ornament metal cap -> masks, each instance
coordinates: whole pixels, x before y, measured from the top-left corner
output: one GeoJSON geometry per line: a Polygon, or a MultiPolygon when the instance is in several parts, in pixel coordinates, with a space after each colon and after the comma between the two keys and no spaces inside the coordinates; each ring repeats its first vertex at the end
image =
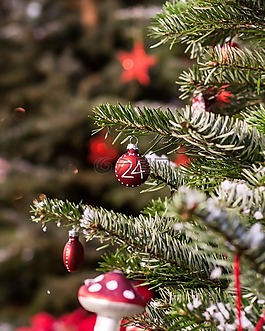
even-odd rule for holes
{"type": "Polygon", "coordinates": [[[130,149],[132,149],[137,150],[138,148],[139,147],[135,144],[131,143],[130,142],[127,146],[128,151],[130,149]]]}
{"type": "Polygon", "coordinates": [[[79,232],[77,230],[73,229],[68,232],[70,238],[71,237],[79,237],[79,232]]]}

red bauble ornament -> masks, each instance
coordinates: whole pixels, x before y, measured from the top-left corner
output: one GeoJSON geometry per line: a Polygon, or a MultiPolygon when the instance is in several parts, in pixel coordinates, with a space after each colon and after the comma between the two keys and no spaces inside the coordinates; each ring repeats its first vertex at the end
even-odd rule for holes
{"type": "Polygon", "coordinates": [[[88,143],[88,150],[87,159],[90,164],[92,164],[98,168],[102,166],[102,170],[107,169],[117,158],[119,153],[117,149],[113,147],[113,146],[110,141],[110,140],[105,139],[104,135],[102,133],[91,138],[90,139],[88,143]]]}
{"type": "Polygon", "coordinates": [[[175,159],[173,161],[177,166],[178,167],[182,166],[186,167],[191,163],[191,159],[185,154],[185,148],[181,147],[177,152],[175,159]]]}
{"type": "Polygon", "coordinates": [[[77,271],[82,264],[84,259],[84,250],[83,246],[79,240],[79,234],[76,230],[72,230],[70,231],[69,232],[69,239],[64,248],[63,253],[63,262],[66,268],[69,272],[73,272],[77,271]]]}
{"type": "Polygon", "coordinates": [[[204,109],[204,110],[209,112],[220,113],[220,114],[225,113],[226,109],[230,104],[233,96],[231,91],[229,89],[230,84],[224,84],[221,88],[215,87],[211,87],[204,89],[206,90],[201,90],[199,89],[194,91],[192,102],[192,106],[193,110],[200,110],[204,109]]]}
{"type": "Polygon", "coordinates": [[[140,185],[146,181],[150,173],[150,167],[148,162],[146,158],[139,153],[137,145],[130,143],[127,147],[127,153],[123,154],[117,161],[115,167],[115,173],[118,180],[122,184],[128,187],[135,187],[140,185]]]}

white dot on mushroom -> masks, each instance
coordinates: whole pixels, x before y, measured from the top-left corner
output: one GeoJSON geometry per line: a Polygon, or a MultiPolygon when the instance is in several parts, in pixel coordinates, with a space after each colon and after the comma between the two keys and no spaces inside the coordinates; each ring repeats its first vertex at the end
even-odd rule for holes
{"type": "Polygon", "coordinates": [[[135,298],[135,294],[131,291],[130,290],[126,290],[123,292],[123,296],[127,299],[134,299],[135,298]]]}
{"type": "Polygon", "coordinates": [[[101,284],[95,283],[97,284],[92,284],[92,285],[88,287],[88,291],[91,292],[97,292],[101,290],[102,286],[101,284]]]}
{"type": "Polygon", "coordinates": [[[84,283],[87,287],[91,285],[91,282],[94,280],[90,279],[86,279],[85,278],[84,283]]]}
{"type": "Polygon", "coordinates": [[[94,282],[99,282],[103,280],[104,279],[104,275],[103,274],[98,276],[94,279],[94,282]]]}
{"type": "Polygon", "coordinates": [[[112,290],[116,290],[118,287],[118,282],[115,280],[113,280],[106,283],[106,285],[107,289],[112,290]]]}

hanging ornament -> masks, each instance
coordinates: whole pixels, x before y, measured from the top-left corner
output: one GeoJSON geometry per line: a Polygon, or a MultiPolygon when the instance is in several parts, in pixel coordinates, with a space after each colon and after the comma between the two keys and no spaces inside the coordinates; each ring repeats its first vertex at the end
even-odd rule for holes
{"type": "Polygon", "coordinates": [[[121,82],[128,82],[134,80],[138,80],[140,84],[144,85],[148,85],[150,83],[150,79],[148,73],[148,69],[156,64],[157,60],[155,56],[149,55],[145,52],[144,46],[142,42],[136,42],[131,53],[127,52],[120,52],[117,57],[122,66],[124,70],[121,76],[121,82]]]}
{"type": "Polygon", "coordinates": [[[127,153],[123,154],[117,161],[115,167],[115,173],[117,178],[120,183],[129,187],[135,187],[140,185],[146,181],[150,173],[150,167],[148,162],[146,158],[139,153],[138,149],[137,144],[133,144],[130,142],[127,147],[127,153]]]}
{"type": "Polygon", "coordinates": [[[210,87],[205,90],[201,90],[199,89],[195,90],[193,94],[192,105],[193,110],[202,110],[202,109],[209,112],[220,113],[220,114],[225,113],[225,109],[229,106],[230,103],[232,98],[232,94],[230,90],[229,89],[229,84],[224,84],[221,88],[215,87],[210,87]]]}
{"type": "Polygon", "coordinates": [[[191,162],[191,160],[186,154],[186,149],[183,147],[182,147],[178,149],[175,159],[173,161],[177,166],[178,167],[183,166],[187,167],[191,162]]]}
{"type": "Polygon", "coordinates": [[[69,233],[69,239],[64,248],[63,253],[63,262],[66,268],[69,272],[73,272],[77,271],[82,264],[84,259],[84,250],[83,246],[79,240],[79,235],[78,231],[74,230],[70,230],[69,233]]]}

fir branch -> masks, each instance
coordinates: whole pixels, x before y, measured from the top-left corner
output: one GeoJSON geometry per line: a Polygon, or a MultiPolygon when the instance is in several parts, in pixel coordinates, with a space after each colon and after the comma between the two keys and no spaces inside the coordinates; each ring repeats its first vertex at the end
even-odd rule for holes
{"type": "Polygon", "coordinates": [[[185,323],[189,322],[193,326],[192,330],[201,330],[203,326],[203,330],[216,330],[216,328],[221,321],[223,322],[223,319],[220,321],[213,316],[219,316],[212,313],[218,313],[221,309],[225,314],[227,320],[235,320],[235,312],[230,308],[234,306],[233,305],[234,297],[226,292],[222,292],[218,290],[214,292],[209,290],[202,291],[199,289],[196,291],[191,291],[188,295],[184,293],[177,293],[176,298],[171,317],[174,321],[174,327],[178,330],[182,330],[181,326],[185,326],[185,323]],[[212,315],[209,313],[210,311],[212,315]]]}
{"type": "MultiPolygon", "coordinates": [[[[264,186],[258,185],[254,187],[249,186],[246,181],[232,181],[225,180],[218,188],[216,191],[216,199],[225,206],[229,208],[232,208],[243,215],[249,215],[249,221],[253,223],[253,219],[264,219],[265,211],[265,195],[264,186]]],[[[247,178],[251,178],[253,181],[253,178],[262,176],[262,181],[264,182],[265,169],[262,167],[257,171],[261,174],[257,176],[257,172],[252,172],[246,169],[244,174],[247,178]]]]}
{"type": "Polygon", "coordinates": [[[250,184],[255,187],[259,187],[261,192],[265,184],[265,168],[263,164],[259,166],[253,165],[252,168],[248,169],[243,169],[242,174],[245,180],[250,184]]]}
{"type": "Polygon", "coordinates": [[[163,6],[163,12],[158,14],[154,19],[150,31],[150,36],[161,39],[163,43],[170,41],[174,43],[178,42],[187,43],[191,41],[204,45],[215,45],[219,43],[223,44],[224,40],[229,36],[232,37],[239,33],[242,39],[264,39],[265,36],[264,31],[265,22],[264,21],[264,11],[260,10],[253,15],[253,9],[241,5],[234,1],[227,1],[215,0],[214,2],[209,0],[205,1],[196,1],[196,5],[192,2],[183,3],[178,1],[168,2],[163,6]],[[255,29],[255,34],[252,33],[255,29]]]}
{"type": "MultiPolygon", "coordinates": [[[[165,201],[162,201],[161,197],[156,200],[152,199],[148,204],[141,212],[141,214],[146,215],[150,215],[154,217],[157,214],[161,216],[163,216],[165,213],[166,209],[165,205],[165,201]]],[[[166,198],[165,198],[166,200],[168,199],[166,198]]]]}
{"type": "Polygon", "coordinates": [[[204,194],[184,187],[181,187],[173,197],[172,204],[170,205],[171,215],[178,215],[183,219],[187,220],[190,218],[194,217],[203,221],[206,226],[222,235],[224,239],[228,241],[240,255],[245,257],[251,264],[256,271],[264,276],[265,274],[265,237],[262,231],[259,223],[255,224],[248,230],[246,227],[236,215],[230,213],[215,200],[211,198],[208,199],[204,194]]]}
{"type": "Polygon", "coordinates": [[[206,112],[202,110],[193,111],[189,106],[174,113],[169,110],[163,111],[159,109],[153,109],[146,107],[141,108],[137,107],[117,105],[101,105],[95,109],[95,118],[96,124],[102,128],[107,127],[118,126],[118,131],[123,131],[129,135],[138,135],[152,133],[156,133],[166,136],[171,137],[171,144],[181,145],[185,144],[188,148],[192,147],[193,151],[204,157],[215,158],[217,157],[222,158],[226,157],[235,158],[239,161],[252,163],[263,159],[262,153],[265,142],[265,137],[254,128],[251,127],[244,122],[237,119],[206,112]]]}
{"type": "Polygon", "coordinates": [[[229,109],[225,112],[232,114],[243,109],[249,104],[260,103],[265,92],[265,88],[263,83],[265,70],[265,51],[262,49],[256,50],[252,50],[245,48],[242,50],[236,47],[230,47],[227,43],[221,47],[220,45],[213,48],[207,49],[201,52],[201,58],[199,64],[194,66],[181,74],[178,83],[182,93],[181,98],[185,98],[191,95],[195,90],[199,91],[208,90],[212,87],[217,88],[219,91],[224,85],[229,86],[228,90],[233,92],[230,103],[225,106],[229,109]]]}
{"type": "Polygon", "coordinates": [[[103,130],[106,126],[110,127],[117,126],[117,131],[121,131],[126,133],[138,135],[142,135],[147,134],[152,132],[162,134],[160,135],[170,136],[170,130],[171,132],[169,121],[174,119],[173,112],[168,109],[166,110],[161,110],[160,108],[152,109],[148,107],[134,107],[130,105],[125,106],[120,104],[115,105],[107,104],[102,104],[95,108],[94,109],[94,116],[95,124],[103,130]]]}
{"type": "Polygon", "coordinates": [[[259,11],[261,16],[263,12],[264,14],[265,8],[265,4],[264,0],[236,0],[237,3],[243,7],[246,7],[251,9],[254,10],[254,14],[255,13],[259,11]]]}
{"type": "Polygon", "coordinates": [[[264,105],[260,104],[262,105],[257,106],[247,109],[248,115],[246,118],[246,122],[252,125],[258,129],[262,134],[265,134],[265,110],[264,105]]]}
{"type": "MultiPolygon", "coordinates": [[[[182,330],[179,324],[182,323],[183,315],[189,322],[193,322],[196,327],[197,324],[197,330],[237,330],[237,312],[235,306],[235,295],[227,292],[222,293],[218,290],[215,292],[204,290],[203,292],[199,291],[191,296],[188,302],[181,295],[176,302],[175,307],[173,307],[172,319],[174,319],[174,330],[182,330]],[[179,302],[184,303],[180,309],[180,306],[179,302]]],[[[243,305],[246,309],[243,308],[241,312],[244,317],[243,325],[248,329],[253,329],[256,322],[259,318],[262,307],[262,303],[260,305],[255,297],[250,306],[246,306],[247,300],[243,299],[243,305]]]]}
{"type": "Polygon", "coordinates": [[[256,49],[249,49],[245,47],[242,49],[225,44],[226,45],[218,45],[215,47],[206,50],[202,55],[202,60],[205,66],[211,64],[216,67],[239,69],[246,70],[250,72],[256,72],[264,75],[265,69],[265,50],[260,48],[256,49]]]}
{"type": "Polygon", "coordinates": [[[163,264],[168,263],[173,266],[177,267],[175,277],[179,274],[179,280],[184,279],[192,279],[193,285],[200,280],[201,284],[205,282],[209,286],[216,283],[210,280],[211,270],[213,267],[212,261],[217,259],[217,255],[213,252],[211,259],[201,250],[197,246],[190,243],[189,239],[177,232],[173,229],[174,220],[156,215],[155,217],[139,215],[138,217],[132,217],[100,209],[88,207],[84,214],[80,224],[84,229],[85,235],[87,239],[94,237],[104,241],[112,239],[117,243],[121,245],[125,245],[130,251],[130,247],[142,254],[148,254],[151,260],[155,259],[155,263],[160,260],[163,264]]]}
{"type": "Polygon", "coordinates": [[[184,139],[187,143],[200,148],[199,154],[206,157],[217,156],[221,158],[223,157],[234,158],[243,162],[255,162],[263,159],[262,155],[261,155],[265,141],[265,137],[254,128],[249,127],[245,122],[238,119],[206,112],[203,110],[199,111],[199,110],[194,111],[189,106],[184,110],[180,110],[176,116],[175,122],[171,121],[172,125],[174,126],[172,134],[175,137],[184,139]],[[187,130],[186,134],[183,134],[183,127],[187,130]]]}
{"type": "Polygon", "coordinates": [[[152,329],[160,331],[166,331],[170,329],[173,324],[169,319],[169,315],[172,311],[172,304],[174,303],[175,299],[174,295],[171,289],[164,288],[166,289],[159,289],[159,293],[160,299],[156,299],[151,301],[146,307],[146,314],[138,315],[133,318],[135,323],[142,325],[148,326],[148,329],[152,329]]]}
{"type": "Polygon", "coordinates": [[[206,50],[202,55],[202,63],[200,63],[199,71],[201,74],[205,84],[207,79],[207,84],[229,84],[229,88],[233,91],[232,105],[235,106],[235,101],[244,101],[243,104],[247,104],[247,101],[252,102],[256,99],[260,100],[265,91],[263,81],[264,81],[265,63],[263,56],[265,56],[265,52],[261,49],[255,50],[244,48],[243,50],[236,47],[231,47],[227,44],[221,46],[219,45],[210,50],[206,50]]]}
{"type": "Polygon", "coordinates": [[[188,167],[173,167],[167,162],[161,162],[157,161],[151,163],[151,170],[149,179],[144,183],[150,187],[141,192],[151,192],[162,188],[166,186],[173,192],[183,185],[190,187],[201,189],[205,192],[211,192],[216,188],[226,179],[233,179],[237,178],[242,180],[243,176],[241,173],[242,164],[234,160],[224,160],[220,159],[212,160],[197,157],[188,167]]]}
{"type": "Polygon", "coordinates": [[[69,201],[68,200],[64,201],[57,199],[49,199],[45,197],[47,196],[42,195],[37,199],[33,200],[33,204],[30,206],[31,220],[35,222],[42,222],[43,227],[47,223],[51,221],[57,222],[60,226],[60,222],[61,223],[66,226],[70,226],[74,225],[77,226],[80,219],[85,209],[84,205],[82,203],[76,204],[69,201]]]}
{"type": "Polygon", "coordinates": [[[199,189],[205,192],[213,192],[215,188],[219,187],[220,184],[226,179],[242,179],[241,169],[242,171],[242,164],[238,161],[234,159],[212,159],[207,159],[200,157],[196,157],[193,161],[188,168],[182,168],[182,171],[187,179],[185,185],[191,187],[199,189]]]}
{"type": "Polygon", "coordinates": [[[151,163],[151,169],[149,179],[144,183],[149,186],[151,187],[142,191],[145,192],[150,192],[164,187],[167,186],[172,190],[176,190],[179,186],[183,185],[188,181],[186,180],[185,179],[185,175],[181,168],[172,167],[168,162],[163,162],[155,161],[151,163]]]}
{"type": "MultiPolygon", "coordinates": [[[[190,275],[183,270],[183,268],[173,263],[166,263],[161,259],[157,259],[154,257],[150,257],[150,253],[144,253],[133,250],[131,246],[124,246],[113,254],[105,254],[98,270],[105,272],[114,269],[122,270],[129,278],[138,279],[144,279],[146,284],[150,284],[151,287],[156,289],[169,286],[173,288],[183,288],[187,289],[202,288],[227,288],[228,284],[227,280],[219,279],[215,281],[208,279],[203,279],[196,273],[190,275]]],[[[191,246],[189,250],[193,250],[191,246]]]]}
{"type": "MultiPolygon", "coordinates": [[[[98,238],[102,242],[115,243],[121,246],[126,246],[129,251],[137,251],[140,255],[143,254],[151,269],[157,268],[158,272],[164,265],[168,268],[167,264],[172,266],[171,275],[174,270],[173,277],[181,283],[185,283],[187,287],[189,283],[193,286],[217,286],[218,282],[210,280],[211,271],[214,266],[213,261],[218,259],[218,254],[211,252],[206,253],[197,247],[196,243],[192,244],[189,239],[178,232],[174,231],[173,226],[175,220],[161,216],[155,215],[155,217],[139,215],[138,217],[133,217],[115,213],[101,208],[86,207],[85,205],[79,204],[78,206],[61,200],[44,199],[40,202],[34,201],[31,211],[34,215],[32,219],[37,222],[43,221],[45,225],[50,221],[60,222],[62,225],[81,228],[86,239],[98,238]],[[80,211],[84,211],[81,219],[80,211]]],[[[167,269],[168,275],[171,272],[167,269]]]]}
{"type": "Polygon", "coordinates": [[[214,290],[208,289],[191,289],[187,290],[183,288],[175,289],[163,287],[159,289],[159,299],[152,300],[146,307],[146,314],[136,316],[133,319],[135,324],[142,325],[157,330],[187,330],[191,329],[194,330],[216,330],[216,320],[208,321],[204,315],[203,317],[203,312],[207,307],[207,303],[212,302],[218,302],[222,301],[229,302],[234,298],[230,296],[225,292],[218,289],[214,290]],[[192,303],[195,303],[195,311],[188,310],[188,306],[191,308],[192,303]]]}

